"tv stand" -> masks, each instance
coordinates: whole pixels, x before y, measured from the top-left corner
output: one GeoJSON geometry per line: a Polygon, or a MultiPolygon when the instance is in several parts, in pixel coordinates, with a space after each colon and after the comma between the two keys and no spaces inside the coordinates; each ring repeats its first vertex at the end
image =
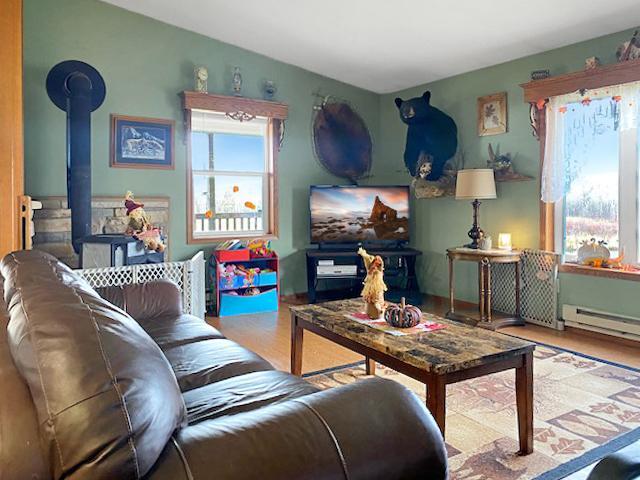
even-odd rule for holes
{"type": "MultiPolygon", "coordinates": [[[[306,254],[308,292],[309,303],[315,303],[320,300],[359,297],[366,272],[362,259],[357,253],[357,248],[342,248],[315,248],[307,249],[306,254]],[[336,267],[337,273],[318,273],[318,265],[330,271],[332,266],[336,267]],[[322,283],[328,288],[324,290],[317,290],[322,283]]],[[[367,248],[369,254],[382,256],[385,266],[385,281],[389,288],[384,298],[392,302],[399,302],[401,297],[405,297],[408,302],[419,306],[422,302],[416,271],[416,260],[423,252],[412,248],[397,248],[381,247],[381,248],[367,248]]]]}

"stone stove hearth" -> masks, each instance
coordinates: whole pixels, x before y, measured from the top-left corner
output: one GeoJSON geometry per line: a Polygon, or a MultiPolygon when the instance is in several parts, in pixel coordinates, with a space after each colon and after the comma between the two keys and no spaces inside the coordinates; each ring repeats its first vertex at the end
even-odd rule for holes
{"type": "MultiPolygon", "coordinates": [[[[33,248],[48,252],[73,268],[78,268],[78,258],[73,249],[71,242],[71,212],[68,206],[66,197],[60,196],[33,198],[43,203],[43,209],[34,211],[34,227],[33,248]]],[[[115,233],[123,233],[128,221],[122,197],[96,196],[92,200],[92,234],[115,233]]],[[[170,235],[169,231],[170,197],[153,196],[155,197],[137,197],[136,201],[143,203],[152,223],[162,229],[166,239],[165,259],[170,260],[170,235]]]]}

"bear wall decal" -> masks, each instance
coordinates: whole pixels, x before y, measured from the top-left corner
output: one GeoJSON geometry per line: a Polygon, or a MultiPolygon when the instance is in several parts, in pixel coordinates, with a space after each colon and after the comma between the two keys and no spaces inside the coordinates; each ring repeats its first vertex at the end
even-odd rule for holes
{"type": "Polygon", "coordinates": [[[408,127],[404,159],[405,164],[412,176],[418,176],[429,181],[436,181],[442,176],[445,163],[455,155],[457,148],[457,127],[453,119],[441,110],[430,105],[431,92],[427,90],[422,96],[406,100],[395,98],[395,103],[399,110],[401,119],[408,127]]]}

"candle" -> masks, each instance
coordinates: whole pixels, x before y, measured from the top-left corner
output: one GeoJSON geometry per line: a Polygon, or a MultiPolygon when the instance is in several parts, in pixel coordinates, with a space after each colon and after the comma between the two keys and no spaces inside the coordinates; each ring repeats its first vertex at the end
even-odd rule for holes
{"type": "Polygon", "coordinates": [[[512,248],[511,235],[510,233],[499,233],[498,242],[498,248],[504,250],[511,250],[512,248]]]}

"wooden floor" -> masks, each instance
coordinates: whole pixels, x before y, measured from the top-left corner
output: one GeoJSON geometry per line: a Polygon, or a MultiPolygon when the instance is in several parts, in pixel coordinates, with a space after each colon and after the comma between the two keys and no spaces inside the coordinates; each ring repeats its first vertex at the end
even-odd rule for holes
{"type": "MultiPolygon", "coordinates": [[[[290,326],[289,303],[282,302],[279,313],[271,313],[220,318],[211,317],[207,320],[227,337],[256,352],[271,362],[277,369],[290,371],[290,326]]],[[[576,330],[559,331],[533,325],[522,327],[508,327],[499,331],[537,342],[556,346],[606,360],[634,367],[640,369],[640,343],[636,346],[631,342],[604,335],[593,334],[576,330]]],[[[306,331],[303,355],[303,372],[311,372],[359,361],[364,358],[331,342],[306,331]]],[[[438,315],[444,315],[448,304],[440,297],[429,297],[422,308],[438,315]]],[[[304,303],[302,299],[293,303],[304,303]]]]}

